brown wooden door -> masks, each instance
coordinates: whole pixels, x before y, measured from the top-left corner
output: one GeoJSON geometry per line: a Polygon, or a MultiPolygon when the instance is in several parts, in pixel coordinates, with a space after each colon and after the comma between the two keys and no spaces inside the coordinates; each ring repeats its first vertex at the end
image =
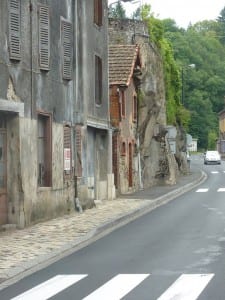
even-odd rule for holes
{"type": "Polygon", "coordinates": [[[132,167],[133,163],[132,156],[132,145],[133,144],[129,143],[129,167],[128,174],[129,178],[128,179],[129,183],[129,187],[132,187],[133,185],[133,180],[132,167]]]}
{"type": "MultiPolygon", "coordinates": [[[[6,128],[2,128],[1,126],[0,131],[0,225],[8,223],[7,222],[7,190],[6,186],[7,186],[6,180],[7,176],[7,165],[6,146],[6,128]]],[[[3,126],[3,122],[2,121],[2,125],[0,121],[0,125],[3,126]]]]}

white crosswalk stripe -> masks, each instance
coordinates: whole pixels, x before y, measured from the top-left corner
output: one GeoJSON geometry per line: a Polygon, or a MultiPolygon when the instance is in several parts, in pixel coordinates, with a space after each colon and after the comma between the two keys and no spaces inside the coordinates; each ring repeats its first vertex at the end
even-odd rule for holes
{"type": "Polygon", "coordinates": [[[203,290],[207,285],[214,275],[215,274],[183,274],[183,275],[179,277],[177,281],[162,295],[156,300],[171,300],[175,299],[190,300],[195,300],[200,295],[203,290]]]}
{"type": "Polygon", "coordinates": [[[58,275],[48,280],[41,284],[16,297],[11,299],[12,300],[46,300],[57,294],[75,283],[86,277],[88,275],[58,275]]]}
{"type": "Polygon", "coordinates": [[[114,300],[118,300],[125,296],[128,293],[138,285],[145,279],[150,275],[148,274],[119,274],[113,278],[101,287],[82,300],[97,300],[101,299],[114,300]]]}
{"type": "Polygon", "coordinates": [[[208,192],[209,189],[207,188],[201,188],[196,191],[197,192],[199,193],[208,192]]]}
{"type": "MultiPolygon", "coordinates": [[[[209,189],[207,188],[201,188],[197,190],[196,189],[196,193],[205,193],[209,191],[209,189]]],[[[219,188],[218,187],[217,192],[225,192],[225,188],[219,188]]]]}
{"type": "MultiPolygon", "coordinates": [[[[102,299],[113,300],[120,300],[133,290],[136,287],[149,277],[150,279],[150,274],[119,274],[114,277],[81,300],[98,300],[102,299]]],[[[214,276],[214,274],[182,274],[157,300],[196,300],[203,291],[214,276]]],[[[59,275],[52,278],[16,297],[10,300],[46,300],[50,298],[88,276],[85,274],[81,274],[77,275],[59,275]]]]}

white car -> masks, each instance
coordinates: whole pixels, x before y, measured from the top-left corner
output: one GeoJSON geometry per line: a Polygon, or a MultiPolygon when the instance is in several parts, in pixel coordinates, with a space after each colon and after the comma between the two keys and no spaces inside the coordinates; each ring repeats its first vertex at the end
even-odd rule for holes
{"type": "Polygon", "coordinates": [[[205,155],[204,156],[204,164],[211,164],[209,163],[216,164],[221,164],[221,157],[218,151],[206,151],[205,155]]]}

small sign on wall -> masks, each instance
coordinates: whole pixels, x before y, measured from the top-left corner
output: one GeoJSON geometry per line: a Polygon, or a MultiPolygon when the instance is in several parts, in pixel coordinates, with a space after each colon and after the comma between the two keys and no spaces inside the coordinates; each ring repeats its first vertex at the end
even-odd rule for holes
{"type": "Polygon", "coordinates": [[[71,149],[69,148],[64,148],[64,170],[66,171],[70,171],[71,169],[71,149]]]}

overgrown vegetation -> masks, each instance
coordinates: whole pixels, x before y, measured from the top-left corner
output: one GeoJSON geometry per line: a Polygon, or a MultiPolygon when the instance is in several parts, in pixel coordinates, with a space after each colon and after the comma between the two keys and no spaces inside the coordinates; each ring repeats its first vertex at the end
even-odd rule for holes
{"type": "Polygon", "coordinates": [[[206,20],[189,26],[187,29],[179,28],[173,19],[160,20],[155,17],[150,5],[144,5],[133,14],[133,18],[141,19],[147,22],[151,41],[157,45],[161,52],[164,64],[164,69],[166,90],[167,124],[181,124],[193,137],[198,138],[198,144],[201,149],[214,149],[218,136],[218,113],[224,108],[225,84],[225,8],[220,12],[218,12],[218,19],[210,21],[206,20]],[[195,68],[190,68],[190,66],[195,66],[195,68]]]}

